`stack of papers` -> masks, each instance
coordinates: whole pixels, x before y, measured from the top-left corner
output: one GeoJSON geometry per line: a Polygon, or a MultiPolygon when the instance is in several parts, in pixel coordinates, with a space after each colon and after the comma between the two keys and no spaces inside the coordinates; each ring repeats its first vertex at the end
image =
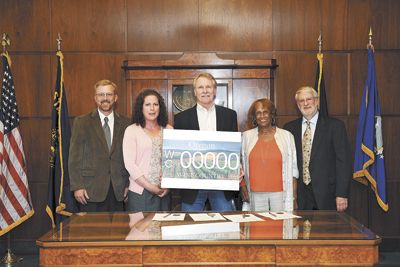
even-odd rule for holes
{"type": "Polygon", "coordinates": [[[210,221],[227,220],[219,213],[192,213],[190,214],[189,214],[193,220],[194,221],[210,221]]]}
{"type": "Polygon", "coordinates": [[[257,213],[262,216],[267,217],[273,220],[280,220],[296,218],[301,218],[301,216],[294,215],[293,213],[289,212],[280,211],[278,212],[267,212],[257,213]]]}
{"type": "Polygon", "coordinates": [[[240,239],[240,227],[239,223],[229,222],[215,222],[211,223],[192,224],[184,225],[162,226],[161,228],[162,238],[169,240],[200,240],[209,239],[213,240],[228,239],[240,239]]]}
{"type": "Polygon", "coordinates": [[[153,218],[152,220],[155,221],[183,221],[185,217],[185,213],[156,213],[153,218]]]}
{"type": "Polygon", "coordinates": [[[224,215],[224,217],[233,222],[249,222],[260,221],[264,221],[264,220],[252,214],[238,214],[236,215],[224,215]]]}

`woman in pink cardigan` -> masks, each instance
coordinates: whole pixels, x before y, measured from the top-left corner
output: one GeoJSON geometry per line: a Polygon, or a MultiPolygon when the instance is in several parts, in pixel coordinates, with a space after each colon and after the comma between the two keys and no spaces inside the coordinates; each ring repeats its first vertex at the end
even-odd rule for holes
{"type": "Polygon", "coordinates": [[[146,211],[165,211],[170,210],[170,197],[169,190],[160,188],[161,178],[162,140],[162,133],[164,128],[173,128],[166,123],[168,122],[166,107],[164,100],[158,92],[152,89],[146,89],[138,94],[136,99],[132,118],[133,124],[126,128],[123,140],[123,155],[125,166],[130,175],[129,180],[129,186],[127,206],[127,211],[133,212],[146,211]]]}

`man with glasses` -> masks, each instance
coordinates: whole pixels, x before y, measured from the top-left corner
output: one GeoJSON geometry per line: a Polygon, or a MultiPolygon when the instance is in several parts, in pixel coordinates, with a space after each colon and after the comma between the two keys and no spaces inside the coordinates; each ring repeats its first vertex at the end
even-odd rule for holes
{"type": "Polygon", "coordinates": [[[89,212],[106,211],[122,211],[124,198],[126,197],[128,184],[128,179],[129,175],[124,166],[122,151],[122,141],[125,129],[129,124],[129,120],[114,111],[114,106],[118,99],[117,90],[117,86],[112,82],[108,80],[100,80],[95,85],[95,94],[94,99],[97,105],[95,110],[87,114],[78,117],[74,120],[69,155],[69,165],[70,185],[81,211],[89,212]]]}
{"type": "Polygon", "coordinates": [[[352,173],[351,166],[351,153],[345,127],[343,122],[337,119],[324,116],[318,112],[319,100],[318,94],[312,87],[304,86],[298,89],[295,95],[297,105],[302,117],[288,123],[283,127],[294,135],[297,155],[297,162],[300,175],[297,185],[297,202],[299,210],[332,210],[343,211],[347,209],[348,205],[348,198],[350,181],[352,173]]]}

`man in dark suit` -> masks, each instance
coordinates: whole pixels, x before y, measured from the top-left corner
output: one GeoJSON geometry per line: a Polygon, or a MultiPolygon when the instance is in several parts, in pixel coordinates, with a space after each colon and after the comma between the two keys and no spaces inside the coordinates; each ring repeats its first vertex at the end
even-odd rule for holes
{"type": "Polygon", "coordinates": [[[117,86],[112,82],[108,80],[100,80],[95,85],[95,94],[94,98],[97,105],[97,109],[85,115],[77,117],[74,121],[70,145],[69,158],[69,169],[71,189],[74,193],[74,197],[79,202],[80,211],[123,211],[123,201],[127,193],[128,181],[129,175],[124,166],[122,151],[122,141],[125,129],[130,124],[128,119],[114,112],[114,105],[118,98],[116,90],[117,86]]]}
{"type": "MultiPolygon", "coordinates": [[[[237,118],[236,112],[230,109],[220,106],[215,105],[214,101],[216,96],[217,84],[215,79],[210,73],[202,73],[195,78],[193,82],[194,94],[198,103],[193,107],[175,115],[174,120],[174,128],[177,129],[215,131],[238,131],[237,118]]],[[[200,211],[204,210],[205,203],[208,198],[212,210],[217,211],[226,211],[235,210],[232,201],[234,195],[234,191],[204,190],[186,190],[181,190],[182,206],[182,211],[200,211]]]]}
{"type": "Polygon", "coordinates": [[[319,100],[317,92],[311,87],[302,87],[297,90],[295,97],[299,109],[302,114],[302,118],[297,119],[286,124],[284,128],[288,130],[294,135],[296,146],[298,167],[300,175],[297,188],[297,198],[298,208],[302,210],[331,210],[344,211],[348,205],[348,201],[349,185],[352,173],[351,168],[351,153],[345,127],[342,121],[333,118],[321,116],[318,111],[319,100]]]}

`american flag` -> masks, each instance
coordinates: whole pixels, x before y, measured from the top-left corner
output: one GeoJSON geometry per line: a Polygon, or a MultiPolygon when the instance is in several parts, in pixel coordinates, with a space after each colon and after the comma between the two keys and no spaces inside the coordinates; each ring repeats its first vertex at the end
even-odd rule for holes
{"type": "Polygon", "coordinates": [[[6,233],[26,220],[31,217],[34,213],[27,180],[25,157],[23,149],[22,140],[19,129],[19,117],[12,75],[10,67],[11,61],[7,53],[2,54],[4,72],[2,84],[2,92],[0,98],[0,236],[6,233]]]}

